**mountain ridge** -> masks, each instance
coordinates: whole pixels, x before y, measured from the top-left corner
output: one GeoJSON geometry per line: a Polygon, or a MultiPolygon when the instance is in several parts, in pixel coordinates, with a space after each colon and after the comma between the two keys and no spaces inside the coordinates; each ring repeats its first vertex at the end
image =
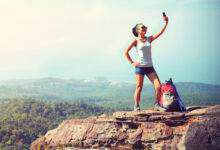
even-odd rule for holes
{"type": "MultiPolygon", "coordinates": [[[[99,80],[111,82],[117,82],[122,83],[135,84],[135,81],[131,82],[133,81],[127,81],[117,80],[113,80],[105,78],[71,78],[65,79],[67,78],[50,77],[44,77],[42,78],[29,78],[15,79],[17,78],[13,79],[0,79],[0,84],[5,82],[6,83],[10,82],[23,81],[83,81],[87,80],[88,81],[92,81],[96,80],[97,81],[99,80]]],[[[199,82],[183,81],[177,81],[179,82],[174,82],[180,84],[184,83],[189,84],[199,84],[215,86],[220,86],[220,84],[215,84],[199,82]]],[[[150,85],[149,82],[148,85],[150,85]]]]}
{"type": "MultiPolygon", "coordinates": [[[[51,101],[83,101],[100,105],[109,105],[117,107],[129,107],[131,108],[133,101],[133,95],[135,88],[135,83],[126,82],[122,81],[110,81],[105,78],[83,79],[72,79],[48,78],[43,78],[39,79],[28,79],[18,80],[0,81],[0,99],[25,98],[30,98],[46,100],[51,101]],[[118,103],[123,104],[119,106],[118,103]]],[[[188,105],[195,105],[220,104],[220,85],[216,85],[200,83],[184,82],[174,82],[180,95],[184,102],[188,105]]],[[[143,106],[148,108],[152,106],[154,99],[154,91],[153,86],[149,84],[145,84],[142,91],[142,98],[143,106]]]]}

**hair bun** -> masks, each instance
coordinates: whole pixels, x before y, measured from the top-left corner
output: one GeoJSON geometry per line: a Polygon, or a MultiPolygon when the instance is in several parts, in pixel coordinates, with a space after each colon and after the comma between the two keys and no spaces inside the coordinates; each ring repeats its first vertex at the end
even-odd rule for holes
{"type": "Polygon", "coordinates": [[[132,28],[132,31],[135,37],[138,37],[138,34],[136,30],[136,26],[132,28]]]}

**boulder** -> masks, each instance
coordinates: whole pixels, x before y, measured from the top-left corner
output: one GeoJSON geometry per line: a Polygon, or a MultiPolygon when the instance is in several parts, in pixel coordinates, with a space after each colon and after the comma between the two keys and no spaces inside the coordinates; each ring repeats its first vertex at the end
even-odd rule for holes
{"type": "Polygon", "coordinates": [[[216,105],[214,106],[201,107],[199,106],[189,107],[186,112],[163,112],[152,110],[143,110],[139,112],[128,111],[116,112],[112,115],[108,115],[104,114],[100,116],[91,117],[84,119],[73,119],[64,121],[56,128],[49,131],[43,136],[34,141],[31,145],[31,150],[44,149],[58,149],[60,148],[68,150],[77,149],[118,149],[122,150],[137,149],[143,149],[154,150],[167,149],[206,150],[220,149],[220,105],[216,105]]]}

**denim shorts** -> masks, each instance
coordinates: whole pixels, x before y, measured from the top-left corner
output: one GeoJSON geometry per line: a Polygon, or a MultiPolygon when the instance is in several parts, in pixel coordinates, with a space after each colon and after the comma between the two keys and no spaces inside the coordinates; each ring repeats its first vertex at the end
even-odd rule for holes
{"type": "Polygon", "coordinates": [[[147,75],[153,72],[156,72],[153,66],[149,67],[137,67],[136,65],[135,70],[135,74],[139,74],[144,75],[146,74],[147,75]]]}

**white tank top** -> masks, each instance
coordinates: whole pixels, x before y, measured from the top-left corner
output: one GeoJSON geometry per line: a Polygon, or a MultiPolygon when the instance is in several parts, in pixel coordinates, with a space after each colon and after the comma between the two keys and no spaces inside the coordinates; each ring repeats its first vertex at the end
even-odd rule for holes
{"type": "Polygon", "coordinates": [[[149,41],[149,37],[146,37],[146,41],[144,42],[143,42],[138,39],[137,40],[136,51],[137,49],[138,60],[137,60],[140,64],[139,63],[138,67],[149,67],[153,66],[151,54],[151,43],[149,41]]]}

